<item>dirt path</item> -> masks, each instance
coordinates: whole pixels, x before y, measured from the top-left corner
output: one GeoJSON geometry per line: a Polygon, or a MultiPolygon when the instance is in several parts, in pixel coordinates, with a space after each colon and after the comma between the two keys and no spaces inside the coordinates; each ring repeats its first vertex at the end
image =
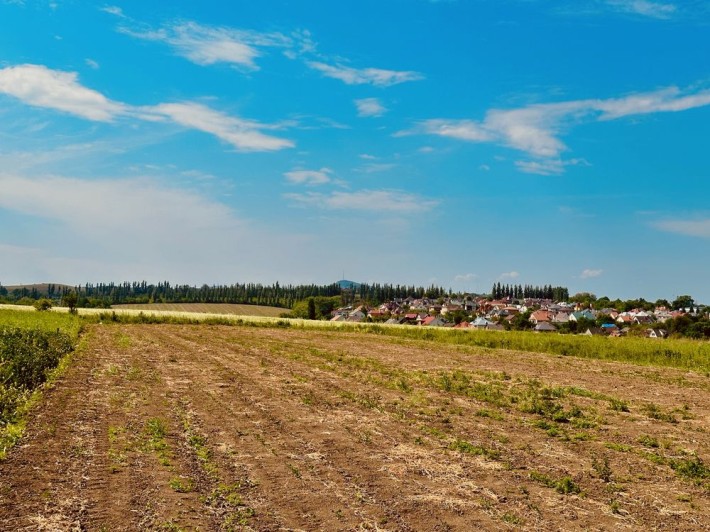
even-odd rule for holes
{"type": "Polygon", "coordinates": [[[707,377],[670,370],[532,354],[479,350],[361,334],[213,326],[106,325],[92,327],[86,346],[32,416],[25,438],[0,466],[0,530],[408,530],[538,529],[550,530],[709,530],[710,402],[707,377]]]}

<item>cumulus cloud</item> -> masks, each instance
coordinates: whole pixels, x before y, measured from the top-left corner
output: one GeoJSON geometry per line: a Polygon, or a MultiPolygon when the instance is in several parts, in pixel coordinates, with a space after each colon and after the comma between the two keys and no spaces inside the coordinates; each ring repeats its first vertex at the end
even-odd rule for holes
{"type": "MultiPolygon", "coordinates": [[[[430,119],[419,122],[413,129],[397,132],[396,136],[416,134],[427,134],[479,143],[491,142],[505,145],[539,159],[558,159],[567,148],[561,138],[568,129],[577,124],[587,121],[600,121],[618,119],[623,117],[663,112],[677,112],[699,107],[710,105],[710,90],[701,90],[685,93],[675,86],[646,93],[632,94],[621,98],[576,100],[564,102],[531,105],[516,109],[490,109],[482,121],[463,119],[430,119]]],[[[560,163],[547,161],[543,164],[522,163],[518,166],[524,171],[539,170],[549,173],[559,173],[560,163]]]]}
{"type": "Polygon", "coordinates": [[[218,112],[200,103],[185,102],[183,103],[168,103],[144,109],[147,111],[162,116],[168,117],[173,121],[181,125],[212,134],[231,145],[239,151],[273,151],[293,147],[293,141],[268,135],[259,130],[268,127],[257,122],[245,120],[218,112]]]}
{"type": "Polygon", "coordinates": [[[355,105],[356,105],[359,117],[378,117],[383,115],[387,110],[382,104],[378,98],[367,98],[355,100],[355,105]]]}
{"type": "Polygon", "coordinates": [[[32,106],[52,109],[72,114],[93,121],[110,122],[128,109],[125,105],[106,98],[103,94],[83,86],[78,81],[78,73],[53,70],[41,65],[24,64],[0,69],[0,92],[14,97],[32,106]]]}
{"type": "Polygon", "coordinates": [[[652,224],[656,228],[662,231],[703,238],[710,238],[710,218],[701,219],[687,220],[666,220],[658,221],[652,224]]]}
{"type": "Polygon", "coordinates": [[[438,201],[425,199],[413,194],[400,191],[384,190],[362,190],[355,192],[333,192],[329,194],[316,193],[298,194],[286,194],[285,197],[302,206],[311,206],[331,210],[347,210],[376,212],[384,214],[405,214],[426,212],[438,205],[438,201]]]}
{"type": "Polygon", "coordinates": [[[293,170],[284,174],[284,175],[288,181],[294,184],[317,185],[325,184],[331,181],[331,177],[334,172],[328,168],[322,168],[319,170],[293,170]]]}
{"type": "Polygon", "coordinates": [[[603,271],[602,269],[586,269],[581,272],[580,277],[582,279],[596,278],[602,275],[603,271]]]}
{"type": "Polygon", "coordinates": [[[406,82],[419,80],[423,79],[423,75],[417,72],[411,71],[398,71],[373,68],[369,68],[357,69],[339,64],[335,65],[330,65],[322,62],[314,61],[308,61],[306,64],[311,68],[320,72],[325,76],[340,80],[349,85],[371,84],[371,85],[384,87],[406,82]]]}

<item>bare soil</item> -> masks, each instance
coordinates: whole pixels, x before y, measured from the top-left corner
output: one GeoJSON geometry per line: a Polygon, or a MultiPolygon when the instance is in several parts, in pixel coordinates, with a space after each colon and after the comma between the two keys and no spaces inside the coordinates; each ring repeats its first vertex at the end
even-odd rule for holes
{"type": "Polygon", "coordinates": [[[694,373],[548,355],[452,346],[359,333],[196,325],[94,325],[68,370],[31,414],[26,435],[0,466],[0,530],[508,530],[710,530],[710,399],[708,378],[694,373]]]}

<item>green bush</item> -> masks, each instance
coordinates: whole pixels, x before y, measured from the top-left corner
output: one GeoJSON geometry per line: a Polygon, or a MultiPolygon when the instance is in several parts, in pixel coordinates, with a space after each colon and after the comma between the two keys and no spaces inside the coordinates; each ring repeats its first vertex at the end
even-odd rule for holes
{"type": "Polygon", "coordinates": [[[33,329],[11,328],[0,329],[0,425],[14,418],[17,409],[27,398],[31,391],[46,381],[49,372],[57,366],[61,358],[72,350],[72,340],[67,334],[58,331],[50,332],[33,329]]]}

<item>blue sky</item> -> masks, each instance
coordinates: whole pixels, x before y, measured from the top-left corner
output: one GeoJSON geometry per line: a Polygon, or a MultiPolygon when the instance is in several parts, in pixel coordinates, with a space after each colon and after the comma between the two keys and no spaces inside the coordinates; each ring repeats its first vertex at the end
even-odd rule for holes
{"type": "Polygon", "coordinates": [[[485,293],[493,283],[550,284],[621,298],[672,299],[684,293],[710,303],[707,267],[710,262],[710,7],[706,1],[636,0],[406,0],[214,2],[125,2],[104,4],[77,0],[0,1],[0,283],[138,281],[202,284],[243,282],[328,283],[344,277],[358,281],[442,286],[485,293]]]}

